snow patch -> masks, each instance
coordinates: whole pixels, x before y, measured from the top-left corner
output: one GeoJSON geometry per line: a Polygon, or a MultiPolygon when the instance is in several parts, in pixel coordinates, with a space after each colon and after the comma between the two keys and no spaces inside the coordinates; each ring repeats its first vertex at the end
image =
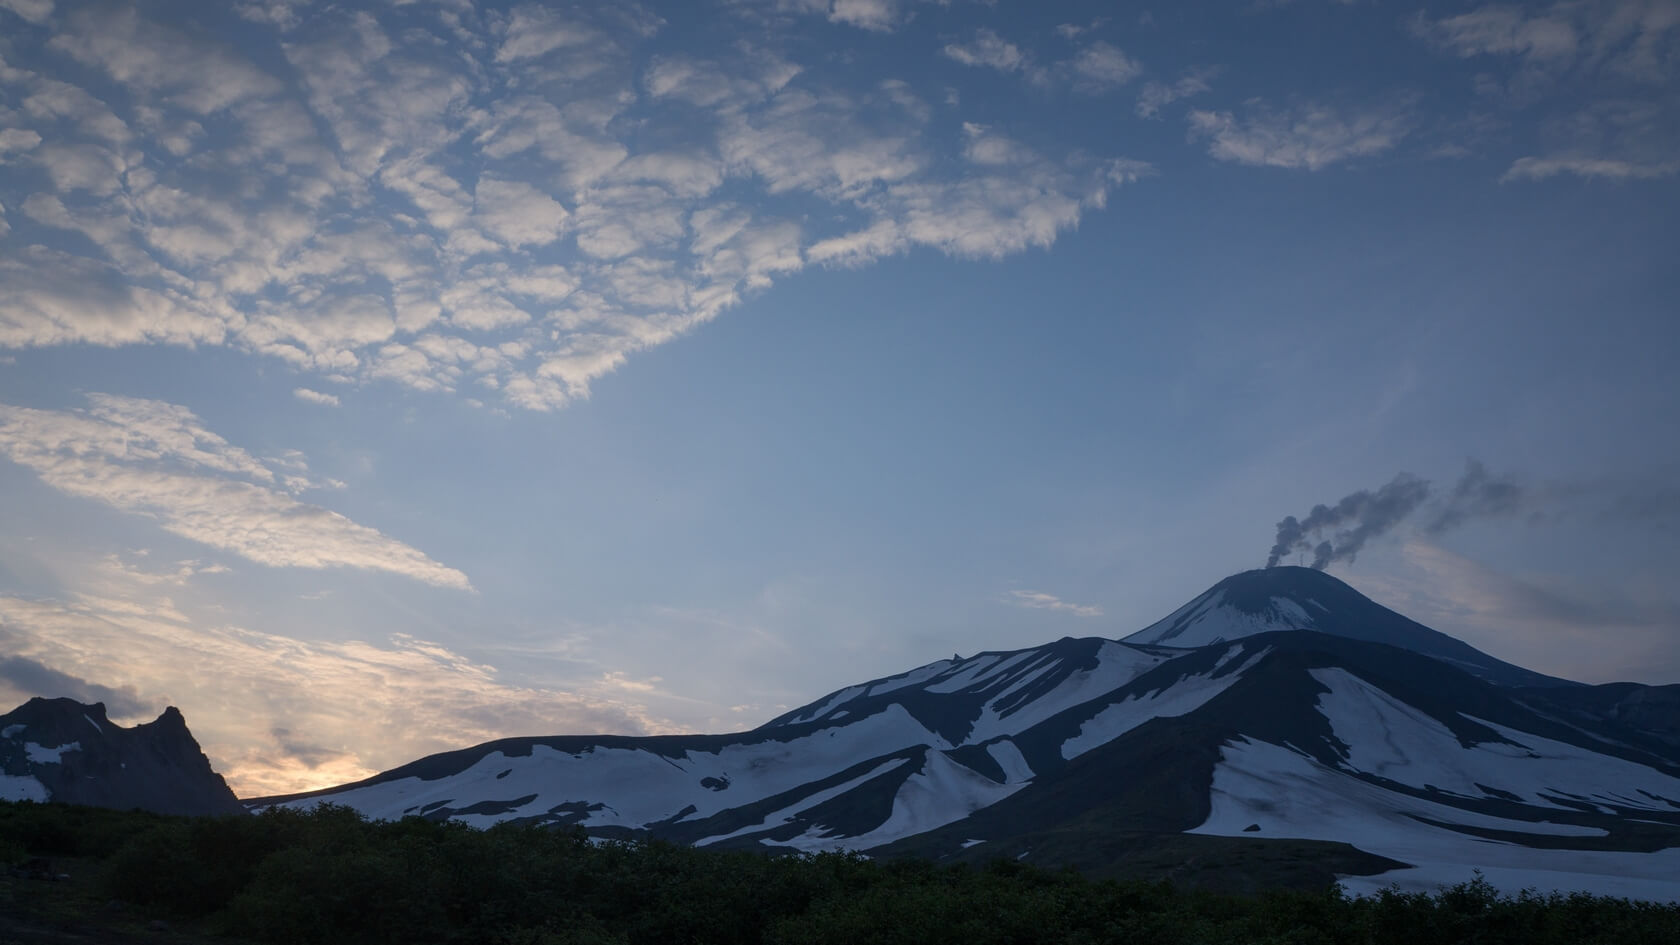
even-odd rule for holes
{"type": "Polygon", "coordinates": [[[619,826],[638,828],[675,817],[692,805],[688,818],[700,819],[827,779],[865,760],[917,745],[940,749],[952,747],[946,740],[926,729],[900,705],[892,704],[872,715],[788,739],[726,744],[709,751],[692,749],[672,757],[644,749],[590,746],[573,753],[535,744],[528,756],[512,757],[492,751],[458,775],[432,780],[410,777],[287,802],[283,806],[307,809],[325,801],[349,806],[374,819],[401,819],[405,810],[443,801],[456,810],[482,801],[537,795],[518,811],[479,815],[471,822],[487,824],[542,812],[567,803],[605,804],[578,822],[584,827],[619,826]],[[705,778],[729,779],[729,791],[713,791],[700,784],[705,778]]]}
{"type": "Polygon", "coordinates": [[[84,719],[88,721],[90,725],[94,727],[97,732],[103,735],[103,729],[99,724],[88,715],[85,712],[83,715],[84,719]]]}
{"type": "Polygon", "coordinates": [[[753,833],[781,826],[794,820],[797,815],[859,786],[890,770],[908,762],[903,759],[894,759],[882,763],[864,774],[832,787],[814,793],[790,806],[772,812],[756,823],[725,834],[705,838],[696,842],[694,846],[705,846],[753,833]]]}
{"type": "Polygon", "coordinates": [[[1274,631],[1315,628],[1317,622],[1299,603],[1287,598],[1273,597],[1263,613],[1250,613],[1226,603],[1223,589],[1197,599],[1152,625],[1125,638],[1125,642],[1192,648],[1233,641],[1256,634],[1274,631]]]}
{"type": "Polygon", "coordinates": [[[1282,618],[1297,628],[1310,629],[1313,625],[1313,620],[1301,605],[1292,599],[1273,596],[1271,600],[1272,609],[1282,618]]]}
{"type": "Polygon", "coordinates": [[[1098,747],[1155,718],[1181,716],[1197,709],[1224,691],[1241,677],[1246,670],[1269,652],[1267,648],[1254,653],[1242,666],[1215,679],[1211,674],[1187,676],[1165,687],[1141,696],[1129,696],[1123,701],[1109,705],[1082,724],[1079,733],[1063,743],[1061,751],[1063,757],[1070,760],[1088,751],[1098,747]]]}
{"type": "Polygon", "coordinates": [[[922,771],[907,778],[894,798],[892,811],[887,820],[873,830],[854,837],[824,837],[816,827],[783,844],[808,852],[831,851],[845,849],[866,849],[946,825],[1003,799],[1021,788],[1023,784],[1000,784],[953,760],[942,751],[929,751],[922,771]]]}
{"type": "Polygon", "coordinates": [[[1649,767],[1468,716],[1461,717],[1497,732],[1507,742],[1483,742],[1468,748],[1441,722],[1340,667],[1308,670],[1329,691],[1320,695],[1317,708],[1328,719],[1336,738],[1349,746],[1346,763],[1351,768],[1414,787],[1428,788],[1472,798],[1502,796],[1483,789],[1483,784],[1535,806],[1570,809],[1552,798],[1569,797],[1597,804],[1669,811],[1680,805],[1680,780],[1649,767]]]}
{"type": "Polygon", "coordinates": [[[0,729],[0,737],[8,739],[13,739],[26,730],[27,726],[23,724],[12,724],[0,729]]]}
{"type": "Polygon", "coordinates": [[[1368,877],[1345,877],[1340,882],[1352,894],[1374,893],[1394,882],[1409,891],[1432,891],[1436,886],[1468,880],[1477,868],[1497,887],[1511,894],[1531,886],[1543,893],[1577,891],[1667,901],[1679,901],[1680,847],[1651,853],[1542,849],[1488,840],[1421,822],[1418,816],[1449,824],[1547,836],[1605,836],[1599,828],[1545,822],[1537,823],[1484,815],[1389,791],[1344,772],[1328,768],[1303,755],[1269,743],[1241,741],[1224,746],[1214,772],[1208,819],[1189,833],[1237,837],[1280,837],[1347,842],[1363,850],[1410,864],[1408,868],[1368,877]],[[1260,826],[1258,833],[1244,829],[1253,823],[1260,826]]]}
{"type": "Polygon", "coordinates": [[[986,842],[984,839],[967,839],[962,842],[961,847],[964,849],[986,842]]]}
{"type": "Polygon", "coordinates": [[[988,754],[999,764],[1004,773],[1006,783],[1024,782],[1033,778],[1035,774],[1019,749],[1012,741],[1006,739],[986,746],[988,754]]]}
{"type": "Polygon", "coordinates": [[[46,802],[51,796],[40,780],[30,776],[17,776],[0,774],[0,800],[46,802]]]}
{"type": "Polygon", "coordinates": [[[1105,641],[1097,651],[1097,667],[1072,673],[1052,690],[1023,705],[1017,706],[1007,715],[1001,715],[997,706],[1003,695],[987,703],[964,744],[981,743],[1000,736],[1014,736],[1065,710],[1097,699],[1112,692],[1162,662],[1164,658],[1119,643],[1105,641]]]}
{"type": "Polygon", "coordinates": [[[40,764],[58,764],[62,762],[62,754],[71,751],[81,751],[79,741],[50,748],[31,742],[25,742],[25,752],[28,759],[32,762],[40,764]]]}

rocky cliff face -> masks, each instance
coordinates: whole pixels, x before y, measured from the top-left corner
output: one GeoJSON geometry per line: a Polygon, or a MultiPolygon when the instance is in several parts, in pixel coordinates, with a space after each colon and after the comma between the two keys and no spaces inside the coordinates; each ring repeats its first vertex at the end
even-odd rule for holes
{"type": "Polygon", "coordinates": [[[111,722],[102,703],[87,705],[68,699],[35,698],[0,718],[0,799],[66,802],[121,809],[137,808],[168,814],[232,814],[244,811],[222,777],[214,772],[177,708],[169,707],[153,722],[125,728],[111,722]]]}

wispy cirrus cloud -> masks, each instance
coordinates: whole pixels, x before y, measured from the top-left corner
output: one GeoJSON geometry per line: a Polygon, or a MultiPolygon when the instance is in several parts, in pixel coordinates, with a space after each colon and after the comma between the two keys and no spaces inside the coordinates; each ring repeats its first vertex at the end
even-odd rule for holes
{"type": "Polygon", "coordinates": [[[1065,601],[1051,594],[1039,591],[1017,589],[1010,592],[1008,599],[1011,603],[1024,607],[1062,612],[1081,617],[1097,617],[1103,615],[1103,610],[1097,605],[1083,605],[1065,601]]]}
{"type": "Polygon", "coordinates": [[[393,573],[442,587],[472,590],[464,573],[439,563],[413,547],[323,507],[302,501],[296,494],[321,485],[308,475],[306,464],[296,455],[263,461],[207,429],[191,410],[159,401],[92,394],[86,410],[52,410],[0,405],[0,455],[35,471],[44,483],[68,495],[95,500],[120,510],[151,518],[169,532],[270,567],[349,567],[393,573]]]}
{"type": "Polygon", "coordinates": [[[374,640],[308,640],[200,619],[186,613],[194,582],[177,568],[155,574],[115,558],[79,569],[78,587],[51,599],[0,595],[0,693],[12,699],[43,695],[105,700],[114,717],[146,721],[169,703],[181,707],[206,753],[241,797],[290,792],[349,782],[431,753],[505,736],[592,732],[654,735],[673,727],[649,713],[644,701],[657,694],[658,682],[603,670],[582,673],[574,685],[541,687],[511,683],[493,666],[469,658],[445,645],[398,633],[374,640]],[[375,742],[362,738],[371,728],[382,734],[375,742]]]}
{"type": "MultiPolygon", "coordinates": [[[[593,384],[642,350],[671,341],[808,265],[857,265],[918,247],[985,259],[1048,244],[1134,174],[1135,163],[1040,148],[1035,161],[970,166],[960,158],[966,141],[931,133],[934,109],[895,75],[838,85],[772,49],[662,44],[660,18],[635,8],[559,10],[525,3],[494,17],[417,5],[330,8],[273,1],[238,5],[240,47],[212,28],[164,23],[153,11],[120,4],[107,15],[74,4],[19,32],[0,81],[28,107],[0,114],[0,140],[8,154],[9,250],[0,268],[0,346],[221,345],[280,360],[303,375],[349,386],[383,381],[544,411],[590,396],[593,384]]],[[[1129,80],[1137,66],[1114,46],[1087,41],[1057,74],[1092,92],[1129,80]]],[[[879,31],[900,23],[910,8],[877,0],[777,7],[879,31]]],[[[1004,63],[1009,43],[973,54],[1004,63]]]]}

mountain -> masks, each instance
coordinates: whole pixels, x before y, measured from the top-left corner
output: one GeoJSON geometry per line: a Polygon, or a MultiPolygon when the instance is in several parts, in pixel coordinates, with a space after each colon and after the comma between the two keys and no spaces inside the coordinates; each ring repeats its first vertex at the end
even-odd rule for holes
{"type": "Polygon", "coordinates": [[[357,783],[302,795],[252,800],[252,807],[343,803],[382,819],[413,815],[485,825],[507,820],[576,826],[602,838],[658,838],[704,846],[811,851],[846,849],[956,861],[1005,857],[1111,875],[1167,875],[1228,889],[1341,880],[1355,890],[1393,882],[1421,889],[1470,878],[1474,868],[1505,888],[1585,889],[1644,898],[1680,900],[1680,764],[1668,687],[1587,687],[1526,672],[1382,608],[1326,574],[1282,568],[1229,578],[1155,626],[1122,641],[1066,638],[1040,647],[947,660],[838,691],[746,733],[655,737],[572,736],[506,739],[417,761],[357,783]]]}
{"type": "Polygon", "coordinates": [[[70,699],[35,698],[0,718],[0,799],[62,802],[121,809],[136,808],[169,814],[240,814],[245,810],[220,775],[214,772],[176,707],[168,707],[155,721],[125,728],[109,721],[103,702],[86,705],[70,699]]]}
{"type": "Polygon", "coordinates": [[[1269,631],[1303,629],[1396,646],[1448,662],[1485,679],[1510,686],[1572,686],[1577,684],[1536,673],[1494,658],[1454,638],[1427,627],[1372,601],[1344,582],[1320,570],[1289,565],[1246,571],[1227,578],[1154,624],[1123,639],[1133,645],[1159,645],[1183,648],[1211,645],[1269,631]]]}

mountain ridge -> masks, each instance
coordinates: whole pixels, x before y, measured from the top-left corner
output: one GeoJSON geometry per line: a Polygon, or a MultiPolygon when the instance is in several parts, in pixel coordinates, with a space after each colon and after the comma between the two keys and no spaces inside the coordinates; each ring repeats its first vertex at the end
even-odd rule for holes
{"type": "Polygon", "coordinates": [[[353,783],[298,794],[246,799],[248,809],[336,803],[385,820],[412,816],[484,826],[507,821],[579,828],[598,839],[655,839],[707,847],[802,852],[855,849],[876,856],[916,855],[947,862],[1003,857],[1112,875],[1209,876],[1227,862],[1255,883],[1269,870],[1303,884],[1340,880],[1348,889],[1372,891],[1391,881],[1416,890],[1468,879],[1475,868],[1506,888],[1577,889],[1680,900],[1680,736],[1672,712],[1680,687],[1586,686],[1513,667],[1389,610],[1320,571],[1281,568],[1233,575],[1150,627],[1121,640],[1067,637],[1038,646],[942,660],[835,691],[742,733],[657,736],[568,735],[507,738],[422,758],[353,783]]]}
{"type": "Polygon", "coordinates": [[[170,705],[152,722],[125,728],[110,721],[103,703],[84,704],[68,698],[51,699],[36,697],[0,717],[0,797],[9,800],[55,801],[121,809],[138,808],[165,814],[241,814],[245,809],[203,753],[179,709],[170,705]]]}

